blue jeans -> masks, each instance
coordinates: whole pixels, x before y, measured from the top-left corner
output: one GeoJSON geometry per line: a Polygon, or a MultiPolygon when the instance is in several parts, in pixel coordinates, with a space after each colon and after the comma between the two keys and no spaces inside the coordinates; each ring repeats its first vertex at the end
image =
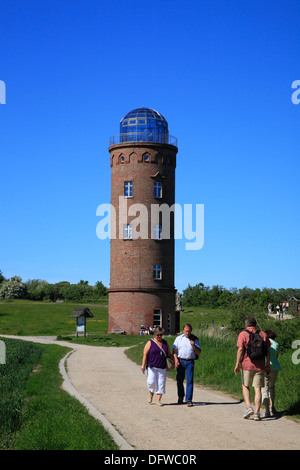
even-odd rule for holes
{"type": "Polygon", "coordinates": [[[184,395],[186,402],[192,401],[193,395],[193,386],[194,364],[194,360],[186,360],[188,361],[179,360],[180,364],[177,369],[177,385],[178,397],[183,399],[184,395]],[[186,374],[186,394],[184,393],[184,389],[183,382],[185,378],[186,374]]]}

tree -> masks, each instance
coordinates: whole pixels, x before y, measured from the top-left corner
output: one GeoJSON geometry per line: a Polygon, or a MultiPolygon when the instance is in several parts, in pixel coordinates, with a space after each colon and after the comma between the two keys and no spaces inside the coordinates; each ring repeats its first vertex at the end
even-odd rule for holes
{"type": "Polygon", "coordinates": [[[48,283],[44,280],[36,279],[30,280],[30,279],[26,281],[27,293],[28,298],[32,300],[42,300],[45,296],[44,286],[48,285],[48,283]]]}
{"type": "Polygon", "coordinates": [[[230,305],[232,298],[233,294],[227,290],[223,290],[221,294],[218,299],[218,304],[223,307],[226,307],[230,305]]]}
{"type": "Polygon", "coordinates": [[[27,288],[25,284],[26,283],[23,283],[21,278],[17,276],[13,276],[10,280],[6,280],[2,282],[0,290],[0,298],[3,299],[21,299],[26,298],[27,294],[27,288]]]}
{"type": "Polygon", "coordinates": [[[5,277],[3,275],[1,269],[0,271],[0,285],[5,281],[5,277]]]}
{"type": "Polygon", "coordinates": [[[95,286],[94,289],[94,293],[97,298],[99,297],[103,297],[107,295],[107,289],[102,282],[103,281],[97,281],[95,286]]]}
{"type": "Polygon", "coordinates": [[[42,289],[44,297],[45,300],[49,300],[54,302],[60,299],[60,295],[58,286],[56,285],[58,284],[47,284],[42,287],[42,289]]]}

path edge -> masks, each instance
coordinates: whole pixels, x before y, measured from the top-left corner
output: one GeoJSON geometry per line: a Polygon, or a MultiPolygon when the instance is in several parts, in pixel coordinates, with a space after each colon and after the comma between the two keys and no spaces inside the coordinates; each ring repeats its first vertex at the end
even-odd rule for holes
{"type": "Polygon", "coordinates": [[[60,372],[63,378],[62,388],[84,405],[88,411],[90,415],[102,423],[103,426],[108,432],[119,447],[120,450],[134,450],[134,448],[123,438],[109,421],[87,400],[74,388],[67,373],[65,365],[67,358],[76,350],[71,350],[60,360],[59,367],[60,372]]]}

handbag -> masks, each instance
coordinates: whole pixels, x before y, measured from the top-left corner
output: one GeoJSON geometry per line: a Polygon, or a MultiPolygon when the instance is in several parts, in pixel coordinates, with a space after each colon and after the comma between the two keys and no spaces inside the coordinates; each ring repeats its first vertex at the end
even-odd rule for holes
{"type": "Polygon", "coordinates": [[[175,366],[175,363],[173,359],[167,356],[164,350],[152,339],[152,340],[163,352],[166,358],[166,368],[168,372],[173,370],[175,366]]]}
{"type": "Polygon", "coordinates": [[[175,367],[175,363],[173,359],[169,357],[166,357],[167,370],[168,372],[173,370],[175,367]]]}

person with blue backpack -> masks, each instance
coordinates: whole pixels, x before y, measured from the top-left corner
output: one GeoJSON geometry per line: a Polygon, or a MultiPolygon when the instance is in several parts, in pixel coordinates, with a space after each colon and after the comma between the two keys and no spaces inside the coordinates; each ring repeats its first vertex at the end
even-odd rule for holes
{"type": "Polygon", "coordinates": [[[243,418],[247,419],[254,414],[254,420],[259,421],[260,417],[261,398],[262,396],[261,390],[264,386],[265,374],[270,374],[270,355],[269,351],[270,343],[266,333],[257,329],[256,325],[256,321],[254,317],[248,317],[245,321],[246,329],[239,334],[237,342],[237,357],[234,371],[237,376],[241,366],[242,384],[243,395],[246,407],[243,418]],[[250,393],[250,385],[251,379],[255,394],[255,412],[251,404],[250,393]]]}

